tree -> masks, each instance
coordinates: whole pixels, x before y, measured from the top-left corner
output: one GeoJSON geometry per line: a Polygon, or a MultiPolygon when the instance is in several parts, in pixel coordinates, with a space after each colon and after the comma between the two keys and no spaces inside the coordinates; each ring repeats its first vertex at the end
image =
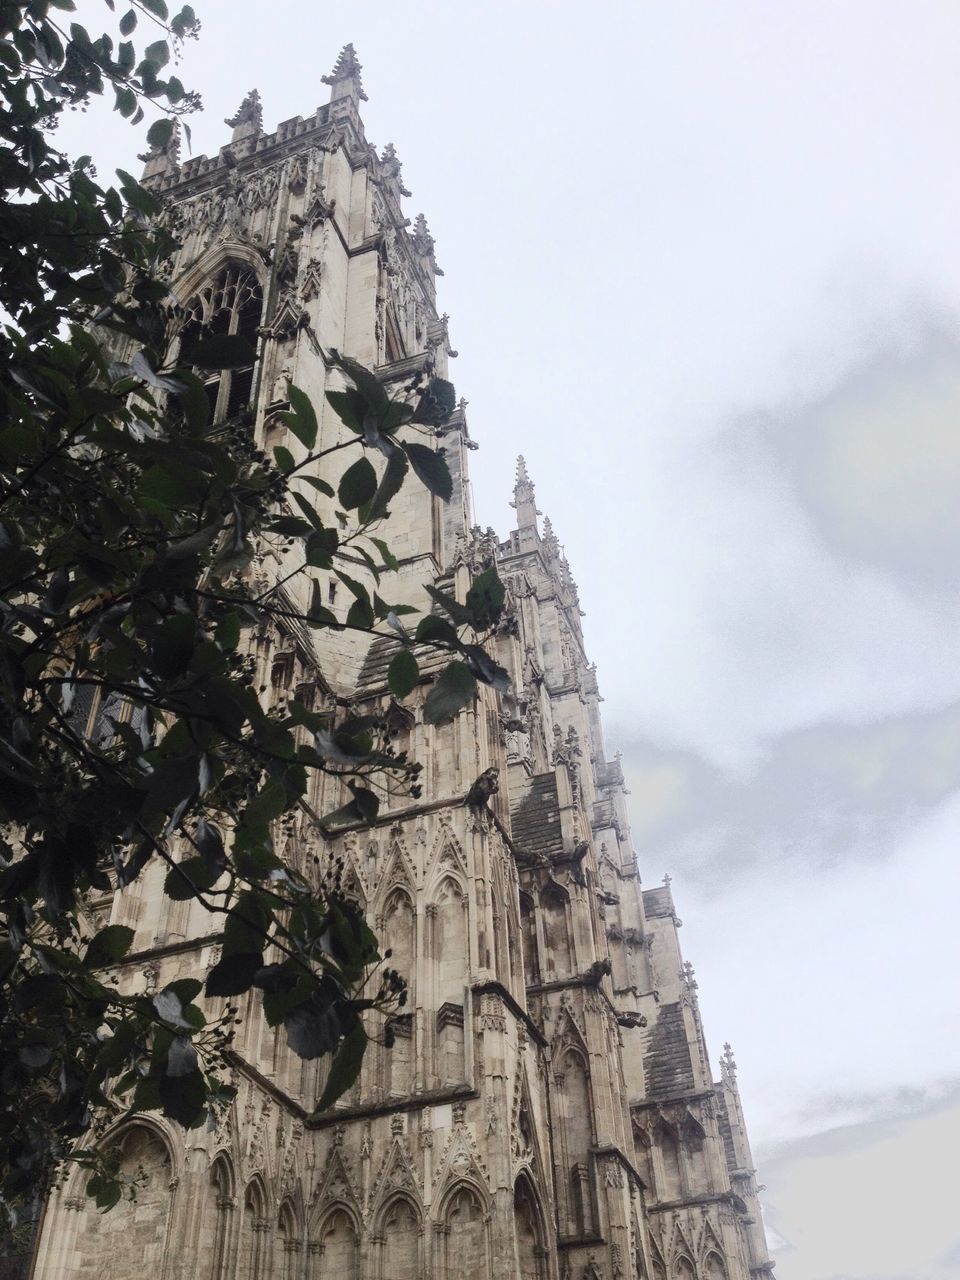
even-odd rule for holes
{"type": "Polygon", "coordinates": [[[201,1125],[232,1093],[218,1071],[229,1057],[235,997],[256,987],[269,1025],[284,1025],[290,1047],[303,1057],[333,1056],[321,1111],[354,1082],[366,1043],[363,1010],[396,1008],[404,1000],[404,979],[385,964],[369,927],[332,875],[305,874],[279,857],[272,837],[302,802],[311,770],[332,774],[342,783],[344,803],[322,820],[321,829],[376,820],[383,792],[419,794],[418,765],[393,749],[383,719],[289,700],[270,707],[257,695],[243,641],[251,627],[300,623],[318,631],[350,628],[398,639],[388,678],[395,698],[407,697],[421,677],[416,654],[426,646],[450,656],[424,703],[426,720],[438,723],[473,701],[477,680],[504,689],[508,680],[481,643],[500,618],[505,592],[492,567],[477,578],[463,603],[430,587],[437,609],[409,632],[386,597],[394,560],[381,526],[410,471],[431,492],[448,500],[452,481],[434,437],[453,406],[453,388],[438,378],[415,378],[393,399],[372,372],[333,351],[326,354],[344,386],[327,394],[357,454],[335,488],[316,475],[316,463],[345,445],[318,446],[317,414],[305,394],[290,384],[287,424],[305,454],[257,449],[249,412],[213,421],[205,385],[212,371],[246,368],[254,357],[246,338],[183,333],[162,271],[174,245],[157,198],[120,170],[118,186],[100,186],[87,158],[71,162],[49,142],[57,118],[112,89],[116,109],[136,123],[150,107],[164,110],[146,136],[158,148],[198,102],[166,68],[198,23],[189,5],[171,17],[163,0],[134,0],[117,22],[119,41],[63,22],[72,0],[26,0],[0,7],[0,90],[7,110],[0,135],[0,303],[7,320],[0,343],[0,854],[0,1179],[8,1229],[67,1157],[90,1165],[89,1193],[108,1208],[124,1190],[115,1165],[85,1140],[97,1115],[157,1108],[186,1127],[201,1125]],[[110,972],[132,946],[131,929],[90,927],[88,898],[130,886],[155,859],[166,864],[165,894],[202,903],[222,937],[222,957],[206,979],[184,978],[155,993],[128,993],[110,972]],[[315,569],[336,573],[354,599],[343,623],[320,600],[315,569]],[[287,558],[288,573],[268,589],[255,586],[251,570],[266,550],[287,558]],[[139,57],[128,37],[149,21],[156,36],[139,57]],[[297,608],[293,587],[313,580],[309,606],[297,608]]]}

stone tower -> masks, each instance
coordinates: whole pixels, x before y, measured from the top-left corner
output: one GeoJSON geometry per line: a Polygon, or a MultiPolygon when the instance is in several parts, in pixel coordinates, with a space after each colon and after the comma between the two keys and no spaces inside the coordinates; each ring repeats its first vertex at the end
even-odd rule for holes
{"type": "MultiPolygon", "coordinates": [[[[770,1269],[730,1047],[713,1082],[691,968],[682,958],[670,886],[643,890],[629,833],[623,772],[603,746],[596,675],[585,654],[577,588],[549,520],[542,521],[522,457],[514,484],[515,529],[504,539],[473,524],[467,475],[470,438],[462,400],[441,438],[455,486],[446,506],[410,483],[394,505],[388,536],[400,563],[391,598],[426,611],[425,581],[463,597],[472,575],[494,561],[509,590],[495,655],[513,677],[511,697],[483,687],[473,705],[439,728],[425,727],[420,712],[432,669],[404,708],[390,703],[385,677],[394,642],[346,632],[313,638],[294,628],[249,635],[266,698],[294,688],[317,707],[335,696],[393,714],[398,742],[423,764],[423,802],[383,811],[375,829],[350,829],[335,841],[347,881],[410,984],[410,1001],[392,1023],[393,1049],[370,1046],[358,1084],[326,1115],[312,1115],[326,1066],[298,1060],[256,1014],[245,1018],[237,1044],[237,1103],[215,1132],[178,1132],[150,1116],[105,1135],[146,1178],[137,1200],[99,1216],[75,1174],[47,1206],[36,1265],[37,1280],[130,1280],[146,1271],[158,1280],[505,1280],[521,1276],[547,1280],[758,1280],[770,1269]],[[498,769],[501,785],[486,815],[463,804],[471,783],[487,768],[498,769]]],[[[375,369],[387,386],[426,366],[445,376],[451,351],[446,316],[437,313],[435,244],[423,216],[406,219],[401,165],[391,144],[378,153],[364,137],[360,64],[348,44],[328,77],[330,102],[265,134],[258,95],[252,91],[231,120],[232,137],[216,156],[180,161],[175,145],[148,157],[143,181],[163,196],[183,244],[170,279],[190,323],[257,339],[257,363],[212,376],[207,391],[221,416],[250,403],[264,448],[287,439],[279,414],[290,377],[324,407],[325,350],[334,347],[375,369]]],[[[190,905],[162,897],[159,867],[121,897],[92,907],[138,931],[124,970],[129,985],[151,989],[215,963],[217,938],[190,905]]],[[[314,816],[339,804],[326,779],[300,815],[287,855],[308,862],[331,851],[314,827],[314,816]]],[[[321,585],[331,610],[346,610],[334,579],[321,585]]],[[[335,443],[341,427],[327,409],[320,428],[335,443]]],[[[257,567],[267,583],[278,567],[265,561],[257,567]]]]}

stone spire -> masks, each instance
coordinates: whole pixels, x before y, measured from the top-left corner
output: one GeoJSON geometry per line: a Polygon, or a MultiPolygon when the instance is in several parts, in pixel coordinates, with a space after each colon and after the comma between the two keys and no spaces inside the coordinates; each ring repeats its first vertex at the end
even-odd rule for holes
{"type": "Polygon", "coordinates": [[[549,517],[545,517],[544,522],[544,531],[542,540],[544,552],[548,561],[553,561],[559,559],[560,553],[559,543],[553,529],[552,523],[549,517]]]}
{"type": "Polygon", "coordinates": [[[410,197],[411,192],[405,188],[402,179],[402,167],[393,143],[389,142],[385,147],[380,157],[380,161],[384,177],[395,183],[400,196],[410,197]]]}
{"type": "Polygon", "coordinates": [[[520,455],[517,460],[516,476],[513,500],[510,504],[517,512],[517,529],[522,547],[531,549],[535,548],[538,538],[537,518],[541,513],[536,507],[534,486],[529,477],[524,457],[520,455]]]}
{"type": "Polygon", "coordinates": [[[331,86],[330,102],[349,96],[355,102],[368,100],[362,86],[361,74],[362,70],[352,43],[348,43],[343,48],[331,73],[322,77],[322,83],[331,86]]]}
{"type": "Polygon", "coordinates": [[[416,217],[413,230],[413,239],[414,249],[420,257],[433,257],[435,244],[434,238],[430,233],[424,213],[419,213],[416,217]]]}
{"type": "Polygon", "coordinates": [[[246,96],[234,116],[225,119],[224,123],[231,127],[233,131],[231,142],[236,142],[249,137],[259,137],[263,134],[262,119],[262,107],[258,90],[253,88],[246,96]]]}
{"type": "Polygon", "coordinates": [[[720,1061],[721,1071],[721,1080],[725,1083],[734,1086],[736,1082],[736,1078],[737,1066],[730,1043],[725,1042],[723,1047],[724,1051],[720,1061]]]}

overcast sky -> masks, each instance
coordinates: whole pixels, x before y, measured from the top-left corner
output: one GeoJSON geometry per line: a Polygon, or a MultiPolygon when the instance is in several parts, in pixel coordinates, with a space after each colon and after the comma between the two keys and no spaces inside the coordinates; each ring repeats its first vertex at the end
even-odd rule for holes
{"type": "MultiPolygon", "coordinates": [[[[647,886],[671,872],[715,1060],[726,1038],[736,1050],[781,1280],[959,1280],[960,1240],[955,1153],[960,1139],[957,888],[960,841],[960,180],[960,7],[955,0],[778,0],[464,3],[195,0],[206,29],[180,72],[208,106],[194,128],[194,150],[212,153],[229,138],[223,122],[252,86],[261,89],[267,128],[327,101],[326,74],[344,42],[354,41],[365,72],[367,136],[398,147],[412,215],[426,212],[444,271],[440,299],[460,354],[452,369],[481,452],[471,455],[478,521],[507,531],[515,455],[521,451],[580,584],[588,645],[598,665],[610,754],[620,748],[631,786],[635,843],[647,886]]],[[[133,161],[129,129],[83,117],[63,137],[112,166],[133,161]]]]}

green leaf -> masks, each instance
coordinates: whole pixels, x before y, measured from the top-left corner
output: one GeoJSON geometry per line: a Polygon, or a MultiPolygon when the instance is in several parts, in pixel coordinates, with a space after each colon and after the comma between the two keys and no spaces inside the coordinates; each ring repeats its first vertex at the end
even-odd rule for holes
{"type": "Polygon", "coordinates": [[[401,700],[409,695],[417,684],[419,677],[419,667],[415,658],[409,649],[402,649],[393,657],[388,670],[388,684],[393,695],[401,700]]]}
{"type": "Polygon", "coordinates": [[[224,651],[231,652],[236,649],[240,639],[241,625],[240,615],[235,611],[231,611],[222,617],[217,625],[215,636],[217,643],[224,651]]]}
{"type": "Polygon", "coordinates": [[[403,446],[415,473],[433,495],[439,497],[445,502],[449,502],[452,496],[452,479],[446,460],[442,453],[420,444],[410,443],[403,446]]]}
{"type": "Polygon", "coordinates": [[[96,968],[119,961],[128,951],[134,939],[134,930],[126,926],[110,925],[99,931],[89,943],[84,956],[84,965],[89,968],[96,968]]]}
{"type": "Polygon", "coordinates": [[[312,404],[306,394],[292,383],[288,381],[288,393],[293,412],[282,415],[285,422],[307,449],[312,450],[316,442],[318,431],[318,424],[312,404]]]}
{"type": "Polygon", "coordinates": [[[425,585],[425,589],[434,601],[440,605],[457,626],[473,624],[473,611],[461,604],[453,596],[430,585],[425,585]]]}
{"type": "Polygon", "coordinates": [[[137,15],[134,9],[130,9],[121,19],[119,25],[120,34],[125,37],[132,33],[137,24],[137,15]]]}
{"type": "Polygon", "coordinates": [[[158,1081],[158,1090],[162,1111],[164,1115],[179,1122],[182,1126],[189,1129],[196,1128],[203,1124],[206,1116],[205,1105],[207,1098],[207,1090],[203,1075],[199,1070],[193,1070],[187,1074],[181,1075],[163,1074],[158,1081]]]}
{"type": "Polygon", "coordinates": [[[253,983],[254,976],[263,965],[263,952],[237,952],[220,960],[210,971],[206,978],[205,993],[209,997],[239,995],[249,990],[253,983]]]}
{"type": "Polygon", "coordinates": [[[432,725],[451,718],[464,707],[471,703],[476,691],[476,680],[466,664],[458,660],[453,660],[440,675],[425,701],[423,711],[425,723],[432,725]]]}
{"type": "Polygon", "coordinates": [[[496,568],[491,566],[476,577],[473,581],[466,597],[466,606],[470,613],[473,627],[478,631],[485,631],[496,625],[501,618],[507,590],[499,577],[496,568]]]}
{"type": "Polygon", "coordinates": [[[157,68],[162,68],[169,61],[170,53],[168,45],[166,41],[161,39],[153,42],[144,49],[144,60],[156,64],[157,68]]]}
{"type": "Polygon", "coordinates": [[[362,422],[364,407],[363,401],[355,390],[351,389],[347,391],[326,391],[326,398],[329,403],[343,423],[351,430],[358,433],[362,431],[362,422]]]}
{"type": "Polygon", "coordinates": [[[367,1038],[362,1024],[358,1018],[343,1039],[332,1064],[323,1093],[317,1102],[316,1111],[321,1112],[327,1109],[339,1098],[351,1088],[359,1075],[366,1046],[367,1038]]]}
{"type": "Polygon", "coordinates": [[[375,620],[375,616],[372,606],[369,601],[355,600],[348,610],[346,620],[347,626],[363,629],[369,629],[373,627],[375,620]]]}
{"type": "Polygon", "coordinates": [[[436,427],[444,426],[456,407],[456,396],[453,384],[445,379],[433,377],[422,393],[412,419],[413,422],[436,427]]]}
{"type": "Polygon", "coordinates": [[[293,1009],[283,1018],[289,1047],[301,1058],[311,1060],[333,1051],[340,1037],[341,1028],[335,1005],[329,993],[322,988],[313,992],[311,996],[293,1009]]]}
{"type": "Polygon", "coordinates": [[[278,469],[285,475],[290,474],[295,468],[297,464],[291,452],[285,446],[274,446],[273,453],[278,469]]]}
{"type": "Polygon", "coordinates": [[[399,567],[399,562],[385,541],[379,538],[371,537],[370,540],[380,553],[383,561],[383,565],[387,570],[396,571],[399,567]]]}
{"type": "Polygon", "coordinates": [[[361,457],[351,465],[341,478],[338,491],[338,499],[346,511],[359,507],[373,498],[377,490],[377,476],[374,467],[366,457],[361,457]]]}
{"type": "Polygon", "coordinates": [[[407,457],[401,449],[397,448],[389,457],[378,488],[363,516],[367,524],[384,517],[387,513],[387,505],[401,488],[407,471],[407,457]]]}
{"type": "Polygon", "coordinates": [[[313,567],[329,569],[333,562],[332,558],[337,549],[339,540],[338,535],[335,529],[321,529],[310,534],[306,541],[305,554],[307,564],[313,567]]]}
{"type": "Polygon", "coordinates": [[[299,478],[305,483],[310,485],[326,496],[335,497],[335,491],[331,485],[318,477],[304,475],[299,478]]]}
{"type": "Polygon", "coordinates": [[[196,897],[198,893],[210,888],[220,876],[221,871],[213,867],[201,856],[196,856],[184,860],[169,870],[165,879],[164,890],[166,896],[175,901],[187,901],[196,897]]]}
{"type": "Polygon", "coordinates": [[[216,369],[245,367],[254,364],[256,359],[255,349],[245,337],[239,334],[233,335],[225,335],[221,334],[202,339],[191,350],[190,359],[193,364],[201,368],[216,369]]]}
{"type": "Polygon", "coordinates": [[[167,118],[161,118],[153,123],[147,133],[147,141],[150,146],[156,149],[162,149],[168,145],[173,135],[174,129],[173,121],[167,118]]]}
{"type": "Polygon", "coordinates": [[[415,638],[420,642],[433,644],[438,643],[454,649],[460,648],[460,642],[456,631],[450,622],[436,615],[431,614],[422,618],[416,627],[415,638]]]}

